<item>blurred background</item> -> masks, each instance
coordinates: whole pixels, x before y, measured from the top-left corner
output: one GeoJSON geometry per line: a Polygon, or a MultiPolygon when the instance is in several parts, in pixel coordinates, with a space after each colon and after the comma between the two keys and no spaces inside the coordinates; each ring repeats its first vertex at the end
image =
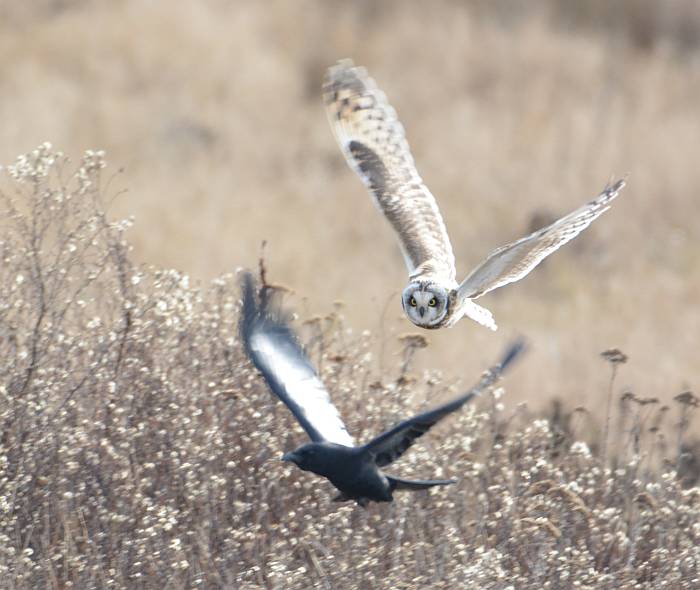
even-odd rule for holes
{"type": "Polygon", "coordinates": [[[431,345],[418,356],[420,365],[470,382],[516,333],[529,337],[531,353],[511,379],[507,399],[536,405],[554,397],[595,408],[606,393],[609,370],[598,353],[616,345],[629,355],[630,362],[620,369],[619,387],[667,400],[700,381],[698,341],[700,330],[700,164],[700,4],[695,0],[432,1],[230,1],[0,0],[0,49],[4,58],[0,86],[0,162],[5,164],[46,140],[77,160],[85,149],[105,149],[110,163],[108,196],[116,196],[110,210],[114,218],[134,215],[136,224],[130,234],[135,257],[144,264],[181,269],[201,284],[238,267],[256,265],[263,239],[270,279],[295,291],[289,300],[304,318],[333,311],[337,301],[352,330],[371,329],[385,345],[378,347],[377,364],[394,365],[396,335],[417,331],[402,315],[399,296],[407,275],[394,235],[374,209],[366,190],[346,165],[332,137],[319,96],[324,69],[346,56],[367,67],[401,116],[421,174],[438,199],[450,233],[461,277],[494,248],[545,224],[596,196],[611,177],[629,174],[628,186],[610,211],[521,282],[493,293],[478,301],[493,311],[501,329],[495,334],[468,320],[441,332],[424,332],[431,345]]]}

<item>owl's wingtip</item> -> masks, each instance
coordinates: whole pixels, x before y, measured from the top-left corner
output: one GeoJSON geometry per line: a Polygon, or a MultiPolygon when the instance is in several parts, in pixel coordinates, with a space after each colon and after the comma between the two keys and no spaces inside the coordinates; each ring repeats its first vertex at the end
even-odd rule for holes
{"type": "Polygon", "coordinates": [[[357,68],[354,62],[351,58],[343,58],[338,60],[326,69],[325,79],[328,81],[341,78],[357,68]]]}
{"type": "Polygon", "coordinates": [[[352,58],[346,58],[341,58],[337,60],[335,64],[331,67],[351,68],[355,66],[354,62],[352,58]]]}
{"type": "Polygon", "coordinates": [[[348,89],[357,94],[362,94],[369,89],[373,89],[375,85],[364,67],[356,65],[352,59],[348,58],[344,58],[339,60],[327,69],[324,77],[323,86],[324,93],[331,94],[342,89],[348,89]]]}
{"type": "Polygon", "coordinates": [[[603,191],[604,194],[610,196],[611,199],[615,196],[626,186],[629,175],[629,173],[621,177],[614,181],[614,177],[608,182],[603,191]]]}

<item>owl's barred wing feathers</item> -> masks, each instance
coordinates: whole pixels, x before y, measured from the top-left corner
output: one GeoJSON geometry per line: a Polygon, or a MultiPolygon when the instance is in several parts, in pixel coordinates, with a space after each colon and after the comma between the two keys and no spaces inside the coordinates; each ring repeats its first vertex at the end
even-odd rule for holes
{"type": "Polygon", "coordinates": [[[373,196],[376,204],[397,233],[408,268],[411,283],[421,279],[430,279],[434,284],[424,283],[405,291],[411,297],[403,303],[408,317],[417,325],[430,328],[452,326],[464,315],[495,331],[496,325],[491,312],[471,301],[492,290],[519,280],[530,272],[545,258],[576,236],[607,209],[626,183],[623,179],[608,185],[597,198],[552,224],[521,239],[496,249],[459,284],[455,281],[455,261],[445,226],[434,197],[424,184],[417,171],[401,124],[385,96],[363,68],[355,67],[348,59],[330,68],[324,80],[323,95],[331,127],[350,166],[358,174],[373,196]],[[420,298],[445,290],[449,295],[450,307],[443,305],[444,296],[438,298],[440,307],[424,315],[426,308],[420,298]]]}
{"type": "Polygon", "coordinates": [[[597,198],[550,225],[523,238],[494,250],[480,265],[469,274],[459,287],[459,298],[474,299],[492,290],[523,278],[545,258],[572,239],[591,224],[596,218],[609,209],[611,201],[616,197],[625,185],[625,181],[622,179],[606,186],[597,198]]]}
{"type": "Polygon", "coordinates": [[[411,278],[429,274],[449,283],[455,283],[455,261],[445,226],[435,199],[423,182],[417,171],[401,124],[398,120],[395,112],[364,68],[356,67],[348,59],[330,68],[324,80],[323,96],[332,129],[350,166],[361,178],[374,197],[376,204],[397,232],[411,278]]]}

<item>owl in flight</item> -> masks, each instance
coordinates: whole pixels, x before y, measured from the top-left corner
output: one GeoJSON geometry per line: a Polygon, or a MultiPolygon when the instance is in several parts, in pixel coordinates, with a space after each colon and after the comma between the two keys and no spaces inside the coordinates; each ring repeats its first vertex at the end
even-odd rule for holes
{"type": "Polygon", "coordinates": [[[476,304],[473,300],[499,287],[523,278],[545,258],[577,235],[608,208],[625,184],[623,179],[606,186],[598,197],[548,226],[493,251],[459,284],[456,280],[455,261],[445,225],[435,199],[418,174],[402,126],[383,93],[364,69],[345,59],[329,69],[324,79],[323,96],[331,127],[349,165],[360,177],[371,193],[377,206],[397,233],[409,273],[409,282],[402,294],[402,306],[409,319],[419,327],[433,329],[452,326],[465,315],[494,331],[497,327],[491,312],[476,304]]]}

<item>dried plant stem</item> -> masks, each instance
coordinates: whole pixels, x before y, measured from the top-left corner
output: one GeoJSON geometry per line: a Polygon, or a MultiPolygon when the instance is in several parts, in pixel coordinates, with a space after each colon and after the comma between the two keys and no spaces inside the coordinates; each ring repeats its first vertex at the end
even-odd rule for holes
{"type": "Polygon", "coordinates": [[[603,447],[601,455],[603,466],[607,466],[608,462],[609,443],[610,431],[610,425],[612,418],[612,407],[613,391],[618,365],[615,363],[611,363],[611,374],[608,386],[606,409],[603,437],[603,447]]]}

